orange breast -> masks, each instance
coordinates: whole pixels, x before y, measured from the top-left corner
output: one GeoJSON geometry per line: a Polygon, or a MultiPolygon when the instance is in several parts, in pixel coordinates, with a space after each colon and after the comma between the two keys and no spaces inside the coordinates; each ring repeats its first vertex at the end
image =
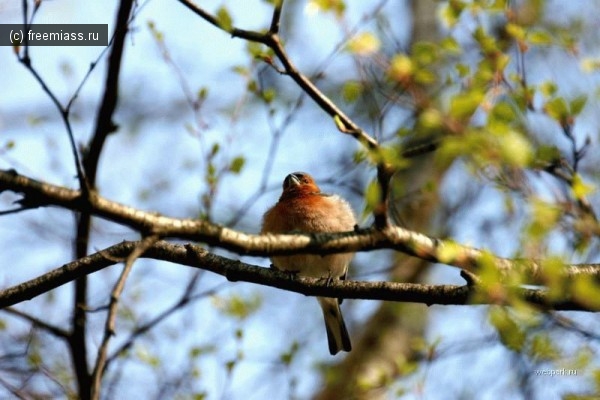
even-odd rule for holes
{"type": "Polygon", "coordinates": [[[348,204],[336,196],[328,196],[312,193],[297,195],[291,198],[286,198],[282,197],[279,202],[266,213],[264,217],[262,232],[281,233],[297,231],[304,232],[331,232],[348,231],[353,229],[355,222],[353,213],[348,204]]]}

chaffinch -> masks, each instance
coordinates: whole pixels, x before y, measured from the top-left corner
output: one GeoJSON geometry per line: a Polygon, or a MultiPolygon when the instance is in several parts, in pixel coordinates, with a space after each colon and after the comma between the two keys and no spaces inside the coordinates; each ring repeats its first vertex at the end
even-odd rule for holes
{"type": "MultiPolygon", "coordinates": [[[[322,193],[312,177],[308,174],[303,172],[295,172],[286,176],[283,182],[283,191],[277,203],[264,214],[261,233],[327,232],[340,232],[353,230],[356,224],[355,216],[349,203],[341,197],[322,193]]],[[[303,276],[318,278],[339,279],[345,279],[348,267],[354,255],[353,252],[327,255],[304,254],[288,256],[271,256],[272,266],[279,270],[298,273],[303,276]]],[[[322,309],[327,333],[329,350],[332,355],[337,354],[340,350],[351,351],[351,342],[341,312],[338,299],[318,297],[322,309]]]]}

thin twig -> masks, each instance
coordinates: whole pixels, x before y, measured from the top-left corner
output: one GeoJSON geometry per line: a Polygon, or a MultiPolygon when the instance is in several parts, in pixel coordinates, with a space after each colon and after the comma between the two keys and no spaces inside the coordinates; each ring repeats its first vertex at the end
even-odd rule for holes
{"type": "Polygon", "coordinates": [[[29,314],[11,307],[5,307],[3,311],[26,320],[36,327],[40,328],[49,333],[59,338],[63,339],[67,339],[70,333],[59,327],[50,324],[40,319],[29,314]]]}
{"type": "Polygon", "coordinates": [[[108,345],[111,338],[115,333],[115,329],[118,305],[119,300],[125,286],[125,283],[130,273],[134,263],[146,250],[155,244],[158,240],[158,236],[148,236],[138,243],[133,250],[128,256],[121,274],[114,286],[111,294],[105,326],[103,338],[98,350],[95,366],[91,376],[91,399],[96,400],[100,398],[101,390],[101,382],[107,361],[108,345]]]}
{"type": "MultiPolygon", "coordinates": [[[[249,196],[239,209],[225,225],[233,227],[237,225],[241,218],[246,215],[250,208],[267,190],[268,181],[275,162],[275,157],[285,130],[289,127],[293,119],[298,115],[297,110],[301,107],[306,96],[303,91],[298,97],[295,103],[291,106],[282,122],[277,127],[270,123],[271,133],[271,141],[261,176],[261,180],[255,192],[249,196]]],[[[271,122],[271,117],[268,121],[271,122]]]]}
{"type": "Polygon", "coordinates": [[[106,366],[119,357],[124,353],[131,348],[137,338],[149,331],[186,305],[192,302],[205,297],[213,295],[221,288],[227,284],[221,284],[217,287],[200,293],[194,294],[193,293],[198,281],[200,275],[198,272],[189,282],[181,296],[176,302],[146,323],[139,326],[130,333],[128,338],[121,344],[107,360],[106,366]]]}
{"type": "Polygon", "coordinates": [[[17,59],[26,67],[41,86],[43,91],[46,93],[59,112],[64,125],[67,131],[71,150],[74,159],[76,171],[80,187],[83,192],[87,191],[87,184],[83,170],[82,164],[80,159],[71,124],[69,118],[69,109],[64,107],[49,87],[41,76],[33,66],[27,50],[29,46],[25,46],[25,55],[17,59]]]}

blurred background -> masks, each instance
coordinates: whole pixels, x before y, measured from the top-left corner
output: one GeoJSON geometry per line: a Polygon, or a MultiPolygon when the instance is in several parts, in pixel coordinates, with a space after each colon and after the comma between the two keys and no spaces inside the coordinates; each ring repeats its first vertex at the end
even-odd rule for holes
{"type": "MultiPolygon", "coordinates": [[[[278,199],[283,178],[292,171],[311,172],[323,190],[349,199],[363,227],[370,225],[376,157],[388,157],[399,170],[393,177],[389,211],[394,223],[430,235],[485,249],[504,257],[558,258],[570,263],[598,261],[598,238],[581,226],[597,203],[598,161],[599,3],[586,1],[285,1],[280,34],[291,61],[356,122],[385,146],[383,154],[369,154],[351,136],[340,133],[332,120],[292,80],[264,60],[272,56],[265,47],[237,39],[201,19],[178,1],[135,1],[125,45],[116,112],[113,118],[119,129],[108,137],[98,165],[97,188],[103,197],[144,210],[182,218],[203,218],[250,233],[259,232],[262,214],[278,199]],[[399,156],[405,148],[441,140],[438,150],[407,159],[399,156]],[[554,173],[564,167],[569,180],[554,173]]],[[[527,307],[508,309],[486,306],[445,306],[346,300],[342,306],[355,349],[350,353],[329,356],[321,314],[315,299],[253,284],[228,282],[219,276],[174,264],[138,259],[120,301],[117,325],[109,354],[115,354],[103,381],[103,398],[155,398],[262,399],[266,398],[551,399],[573,394],[598,394],[598,320],[592,312],[541,312],[527,307]],[[575,376],[539,376],[540,370],[573,370],[575,376]],[[190,302],[176,307],[183,296],[190,302]],[[157,317],[160,321],[142,332],[157,317]]],[[[1,47],[0,58],[0,169],[12,168],[29,177],[72,188],[78,187],[68,136],[57,108],[11,47],[1,47]]],[[[69,329],[72,316],[73,288],[70,284],[0,313],[0,398],[77,397],[77,383],[65,344],[32,318],[69,329]]],[[[5,289],[72,261],[77,218],[71,212],[56,208],[43,208],[0,216],[0,283],[5,289]]],[[[77,145],[84,149],[93,134],[106,76],[107,52],[104,47],[30,47],[31,64],[63,106],[71,100],[83,81],[69,118],[77,145]]],[[[464,284],[457,269],[428,263],[387,250],[356,254],[349,279],[464,284]]],[[[34,23],[103,23],[113,33],[118,1],[41,0],[34,23]]],[[[93,367],[106,317],[105,307],[121,268],[117,265],[91,275],[88,282],[87,361],[93,367]]],[[[198,1],[198,5],[245,30],[268,30],[273,8],[272,1],[198,1]]],[[[140,235],[124,227],[94,218],[88,248],[90,253],[140,235]]],[[[0,23],[22,23],[23,1],[0,0],[0,23]]],[[[265,258],[239,256],[214,248],[213,252],[256,265],[269,266],[265,258]]],[[[0,192],[0,210],[12,209],[17,194],[0,192]]]]}

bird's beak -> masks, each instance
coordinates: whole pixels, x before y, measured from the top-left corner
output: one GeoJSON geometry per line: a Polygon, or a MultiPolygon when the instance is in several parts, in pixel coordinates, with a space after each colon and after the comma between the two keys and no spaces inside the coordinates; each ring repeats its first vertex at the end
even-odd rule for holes
{"type": "Polygon", "coordinates": [[[298,186],[300,183],[300,179],[294,174],[289,174],[288,177],[288,186],[298,186]]]}
{"type": "Polygon", "coordinates": [[[299,186],[300,184],[300,178],[296,175],[294,173],[287,175],[283,183],[283,189],[286,190],[294,188],[299,186]]]}

